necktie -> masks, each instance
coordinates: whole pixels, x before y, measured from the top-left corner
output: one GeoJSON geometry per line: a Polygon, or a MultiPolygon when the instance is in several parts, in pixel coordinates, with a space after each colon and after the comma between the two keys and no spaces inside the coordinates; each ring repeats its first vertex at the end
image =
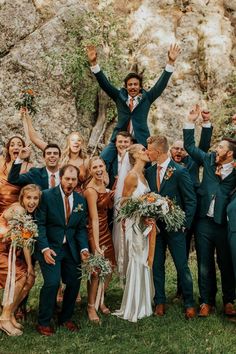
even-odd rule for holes
{"type": "Polygon", "coordinates": [[[134,102],[135,100],[132,96],[129,101],[129,107],[131,112],[132,112],[134,107],[134,102]]]}
{"type": "MultiPolygon", "coordinates": [[[[129,108],[132,113],[134,107],[134,103],[135,99],[131,97],[129,101],[129,108]]],[[[130,120],[127,127],[127,130],[131,135],[133,130],[132,121],[130,120]]]]}
{"type": "Polygon", "coordinates": [[[160,191],[161,181],[160,172],[162,168],[162,166],[158,165],[157,168],[157,187],[159,193],[160,191]]]}
{"type": "Polygon", "coordinates": [[[220,163],[219,165],[217,165],[216,169],[215,174],[221,178],[222,177],[221,172],[221,171],[223,167],[220,163]]]}
{"type": "Polygon", "coordinates": [[[71,211],[70,208],[69,197],[65,195],[65,202],[66,216],[66,223],[67,225],[70,215],[71,211]]]}
{"type": "Polygon", "coordinates": [[[56,186],[55,174],[51,174],[50,179],[50,188],[52,188],[56,186]]]}

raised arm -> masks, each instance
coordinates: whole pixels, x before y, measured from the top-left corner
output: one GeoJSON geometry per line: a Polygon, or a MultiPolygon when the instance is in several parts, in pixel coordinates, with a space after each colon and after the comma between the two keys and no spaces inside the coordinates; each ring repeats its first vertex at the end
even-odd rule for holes
{"type": "Polygon", "coordinates": [[[200,149],[206,152],[208,152],[209,148],[210,148],[212,133],[213,129],[211,124],[210,113],[209,111],[204,110],[200,112],[203,120],[202,125],[202,129],[200,138],[199,147],[200,149]]]}
{"type": "Polygon", "coordinates": [[[171,75],[172,74],[174,69],[173,67],[176,60],[181,51],[180,47],[176,44],[172,45],[171,45],[168,51],[168,58],[166,67],[164,71],[156,83],[147,93],[149,99],[151,103],[155,101],[162,93],[166,87],[171,75]]]}
{"type": "Polygon", "coordinates": [[[194,137],[195,123],[197,120],[200,113],[200,107],[197,105],[195,105],[189,114],[187,124],[186,122],[185,126],[183,130],[184,146],[185,149],[192,158],[196,163],[202,165],[204,159],[206,155],[206,152],[197,147],[196,146],[194,137]]]}
{"type": "Polygon", "coordinates": [[[39,135],[33,127],[31,118],[28,112],[29,111],[23,110],[25,111],[21,111],[21,114],[23,122],[25,133],[26,134],[28,134],[30,141],[41,150],[43,151],[47,145],[47,143],[42,139],[41,139],[39,135]]]}
{"type": "Polygon", "coordinates": [[[97,52],[95,46],[88,46],[87,49],[87,55],[89,63],[90,63],[91,69],[95,76],[99,84],[99,85],[107,94],[110,97],[115,101],[117,98],[119,94],[119,90],[112,85],[107,78],[103,72],[101,71],[99,66],[97,62],[97,52]]]}
{"type": "Polygon", "coordinates": [[[23,147],[19,152],[19,154],[17,158],[12,165],[8,175],[8,181],[12,184],[20,186],[24,186],[31,183],[34,183],[34,177],[31,170],[25,173],[20,173],[22,168],[23,161],[28,158],[29,158],[31,152],[29,147],[23,147]]]}

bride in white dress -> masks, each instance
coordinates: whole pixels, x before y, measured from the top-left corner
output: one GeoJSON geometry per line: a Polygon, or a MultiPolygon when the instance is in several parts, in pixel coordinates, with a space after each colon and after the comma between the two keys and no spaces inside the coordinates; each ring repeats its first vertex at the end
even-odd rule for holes
{"type": "MultiPolygon", "coordinates": [[[[121,305],[120,309],[112,314],[132,322],[137,322],[137,320],[152,314],[153,279],[152,276],[152,272],[147,262],[149,249],[148,238],[140,229],[135,219],[126,219],[124,227],[124,239],[125,247],[128,257],[128,263],[126,273],[126,281],[121,305]]],[[[125,198],[136,197],[140,196],[150,191],[146,180],[145,179],[143,171],[146,164],[149,160],[145,147],[139,144],[133,144],[127,152],[130,162],[133,167],[127,175],[124,181],[121,203],[125,203],[125,198]]],[[[128,157],[125,155],[124,159],[128,157]]]]}

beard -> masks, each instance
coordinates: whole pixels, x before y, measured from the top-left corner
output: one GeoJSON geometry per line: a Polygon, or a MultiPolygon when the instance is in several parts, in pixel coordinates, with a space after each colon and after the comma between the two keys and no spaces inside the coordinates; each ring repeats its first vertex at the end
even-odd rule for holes
{"type": "Polygon", "coordinates": [[[218,154],[218,159],[217,164],[220,165],[218,164],[222,164],[227,160],[228,156],[226,152],[225,154],[220,156],[218,154]]]}

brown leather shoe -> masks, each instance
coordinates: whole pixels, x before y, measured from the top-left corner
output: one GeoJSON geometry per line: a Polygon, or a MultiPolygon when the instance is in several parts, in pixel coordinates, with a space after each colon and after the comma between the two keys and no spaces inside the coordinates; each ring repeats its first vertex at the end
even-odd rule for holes
{"type": "Polygon", "coordinates": [[[189,307],[185,309],[185,318],[188,319],[192,319],[192,318],[196,317],[196,311],[194,307],[189,307]]]}
{"type": "Polygon", "coordinates": [[[80,329],[73,321],[69,320],[59,325],[62,327],[63,327],[72,332],[79,332],[80,329]]]}
{"type": "Polygon", "coordinates": [[[208,317],[212,312],[212,306],[208,304],[203,303],[203,304],[200,305],[200,310],[198,314],[199,317],[208,317]]]}
{"type": "Polygon", "coordinates": [[[36,327],[36,329],[38,332],[39,333],[42,335],[47,336],[51,336],[55,333],[53,328],[49,326],[42,326],[38,324],[36,327]]]}
{"type": "Polygon", "coordinates": [[[236,316],[236,309],[235,311],[234,307],[232,303],[228,303],[224,305],[224,314],[227,316],[236,316]]]}
{"type": "Polygon", "coordinates": [[[164,316],[165,314],[165,304],[160,304],[156,305],[156,307],[154,313],[155,316],[164,316]]]}

